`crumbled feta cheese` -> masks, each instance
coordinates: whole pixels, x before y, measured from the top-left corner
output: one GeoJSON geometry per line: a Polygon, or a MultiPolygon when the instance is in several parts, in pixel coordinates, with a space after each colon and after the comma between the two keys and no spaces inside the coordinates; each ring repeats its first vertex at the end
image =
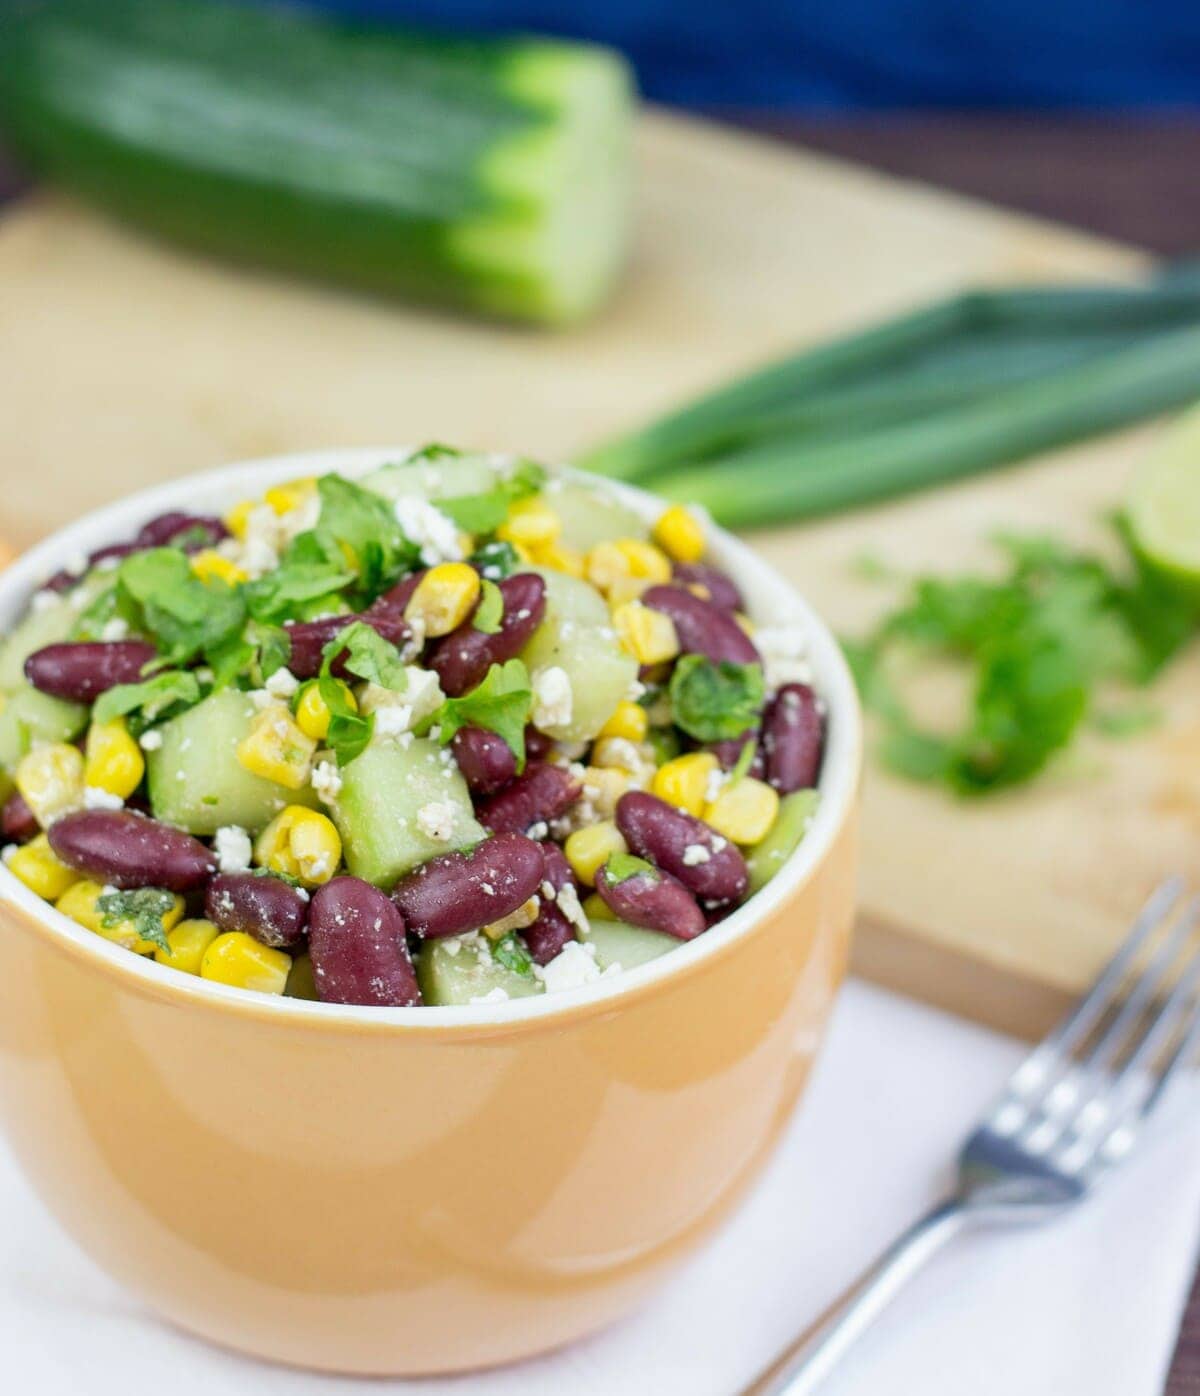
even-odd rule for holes
{"type": "Polygon", "coordinates": [[[456,805],[448,801],[430,801],[420,807],[417,813],[417,825],[421,832],[436,842],[448,842],[454,835],[457,823],[458,809],[456,805]]]}
{"type": "Polygon", "coordinates": [[[231,825],[219,828],[214,837],[214,848],[220,870],[225,873],[245,872],[250,868],[252,856],[252,847],[248,832],[240,826],[231,825]]]}
{"type": "Polygon", "coordinates": [[[396,736],[410,731],[412,724],[412,710],[410,705],[389,705],[376,708],[375,715],[374,734],[380,737],[396,736]]]}
{"type": "Polygon", "coordinates": [[[328,805],[335,801],[342,788],[342,779],[336,763],[326,760],[321,760],[316,763],[311,775],[311,785],[321,801],[328,805]]]}
{"type": "Polygon", "coordinates": [[[588,919],[579,900],[575,886],[571,883],[566,883],[557,893],[557,905],[567,920],[583,931],[587,931],[589,927],[588,919]]]}
{"type": "Polygon", "coordinates": [[[459,937],[449,937],[441,940],[441,947],[443,952],[455,958],[460,952],[462,948],[462,943],[459,937]]]}
{"type": "Polygon", "coordinates": [[[594,947],[570,940],[556,957],[543,967],[542,980],[547,993],[552,993],[577,988],[592,982],[600,977],[600,971],[595,961],[594,947]]]}
{"type": "Polygon", "coordinates": [[[120,641],[126,639],[129,633],[129,627],[127,621],[120,617],[114,617],[105,623],[100,632],[100,639],[107,642],[120,641]]]}
{"type": "Polygon", "coordinates": [[[705,799],[708,804],[717,799],[727,779],[727,773],[717,768],[710,772],[706,782],[705,799]]]}
{"type": "Polygon", "coordinates": [[[508,992],[500,986],[496,986],[485,994],[473,996],[467,1001],[472,1005],[483,1005],[509,1001],[508,992]]]}
{"type": "Polygon", "coordinates": [[[690,844],[683,849],[682,860],[684,866],[693,867],[707,863],[712,858],[709,849],[702,844],[690,844]]]}
{"type": "Polygon", "coordinates": [[[88,557],[81,549],[70,554],[64,562],[64,570],[71,574],[78,576],[86,571],[88,564],[88,557]]]}
{"type": "Polygon", "coordinates": [[[425,499],[416,495],[405,495],[395,499],[394,510],[397,520],[408,539],[420,549],[421,559],[428,567],[443,562],[463,560],[458,527],[453,521],[425,499]]]}
{"type": "Polygon", "coordinates": [[[14,843],[10,843],[5,845],[0,851],[0,860],[6,865],[11,862],[17,851],[18,846],[14,843]]]}
{"type": "Polygon", "coordinates": [[[35,614],[43,613],[54,609],[63,604],[64,597],[59,593],[52,590],[44,589],[34,594],[30,603],[30,611],[35,614]]]}
{"type": "Polygon", "coordinates": [[[155,751],[161,749],[163,742],[163,738],[161,732],[155,729],[144,731],[139,738],[139,744],[144,751],[155,751]]]}
{"type": "Polygon", "coordinates": [[[267,692],[279,698],[289,699],[295,695],[299,688],[299,680],[285,667],[280,667],[267,678],[264,685],[267,692]]]}
{"type": "Polygon", "coordinates": [[[811,666],[806,657],[807,644],[804,633],[798,626],[760,627],[754,633],[754,643],[764,662],[764,672],[767,686],[772,689],[791,682],[812,682],[811,666]]]}
{"type": "Polygon", "coordinates": [[[536,671],[532,678],[533,703],[532,720],[535,726],[543,730],[557,726],[563,726],[571,721],[573,706],[573,694],[568,674],[559,666],[550,666],[536,671]]]}
{"type": "Polygon", "coordinates": [[[255,708],[261,711],[274,705],[279,701],[266,688],[249,690],[247,695],[255,708]]]}
{"type": "Polygon", "coordinates": [[[84,792],[84,808],[91,810],[118,810],[124,807],[124,799],[100,787],[86,786],[84,792]]]}

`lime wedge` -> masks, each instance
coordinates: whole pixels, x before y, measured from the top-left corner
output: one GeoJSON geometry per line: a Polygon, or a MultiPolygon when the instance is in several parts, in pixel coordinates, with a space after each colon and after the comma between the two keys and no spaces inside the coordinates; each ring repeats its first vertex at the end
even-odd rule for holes
{"type": "Polygon", "coordinates": [[[1185,591],[1200,598],[1200,407],[1189,412],[1170,428],[1154,452],[1134,478],[1128,501],[1128,515],[1134,544],[1146,561],[1185,591]]]}

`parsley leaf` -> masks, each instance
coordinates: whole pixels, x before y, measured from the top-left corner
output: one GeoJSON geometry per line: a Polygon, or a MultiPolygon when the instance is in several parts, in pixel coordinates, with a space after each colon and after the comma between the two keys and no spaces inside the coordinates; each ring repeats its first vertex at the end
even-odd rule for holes
{"type": "Polygon", "coordinates": [[[505,540],[492,540],[476,550],[469,560],[471,564],[477,568],[485,579],[494,580],[504,579],[517,570],[520,564],[520,559],[513,545],[505,540]]]}
{"type": "Polygon", "coordinates": [[[539,492],[545,482],[546,474],[543,468],[530,461],[522,461],[490,491],[437,500],[437,507],[465,531],[475,534],[491,533],[506,521],[511,504],[539,492]]]}
{"type": "Polygon", "coordinates": [[[139,607],[141,618],[138,628],[152,636],[167,663],[179,665],[224,643],[241,630],[247,609],[240,589],[218,579],[202,580],[192,572],[188,558],[175,548],[157,548],[130,555],[119,565],[118,584],[127,598],[139,607]]]}
{"type": "Polygon", "coordinates": [[[113,929],[128,922],[139,937],[166,951],[170,949],[163,918],[173,909],[175,901],[173,894],[163,889],[147,887],[133,890],[117,890],[103,893],[97,900],[96,905],[102,916],[102,926],[106,929],[113,929]]]}
{"type": "Polygon", "coordinates": [[[481,596],[472,619],[473,628],[486,634],[495,634],[500,631],[504,608],[503,595],[493,581],[484,578],[481,583],[481,596]]]}
{"type": "Polygon", "coordinates": [[[407,685],[406,667],[398,649],[366,622],[353,621],[323,647],[322,675],[328,675],[333,662],[343,651],[347,652],[345,667],[352,675],[396,692],[403,692],[407,685]]]}
{"type": "Polygon", "coordinates": [[[333,751],[339,766],[347,765],[363,752],[370,741],[374,730],[374,714],[360,714],[351,707],[343,687],[338,680],[324,672],[318,679],[319,692],[331,715],[325,741],[326,746],[333,751]]]}
{"type": "Polygon", "coordinates": [[[659,874],[653,865],[642,858],[626,853],[619,852],[610,855],[605,864],[608,882],[612,885],[618,885],[640,874],[649,874],[656,882],[659,878],[659,874]]]}
{"type": "Polygon", "coordinates": [[[462,727],[475,726],[495,732],[503,738],[518,759],[518,769],[523,768],[525,758],[524,731],[532,710],[533,698],[528,671],[520,659],[512,659],[501,665],[493,663],[484,679],[477,687],[461,697],[447,698],[434,714],[430,724],[440,726],[440,741],[445,746],[462,727]]]}
{"type": "Polygon", "coordinates": [[[508,970],[524,976],[531,976],[533,961],[528,951],[515,932],[510,932],[492,945],[492,954],[494,960],[508,970]]]}
{"type": "Polygon", "coordinates": [[[174,669],[163,671],[140,683],[117,685],[100,695],[95,704],[92,715],[93,722],[104,724],[120,716],[135,715],[134,726],[143,728],[171,710],[180,710],[198,703],[201,697],[201,686],[194,672],[174,669]]]}
{"type": "Polygon", "coordinates": [[[759,720],[765,696],[763,672],[758,664],[715,663],[702,655],[689,654],[679,658],[672,675],[669,690],[675,724],[698,741],[718,741],[737,737],[753,728],[759,720]]]}

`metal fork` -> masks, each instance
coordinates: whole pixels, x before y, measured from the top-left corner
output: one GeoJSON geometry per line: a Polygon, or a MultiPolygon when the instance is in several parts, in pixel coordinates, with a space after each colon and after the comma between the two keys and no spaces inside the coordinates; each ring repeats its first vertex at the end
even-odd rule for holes
{"type": "Polygon", "coordinates": [[[957,1183],[950,1195],[902,1235],[838,1301],[743,1392],[742,1396],[810,1396],[902,1287],[947,1242],[971,1226],[1036,1224],[1056,1217],[1087,1196],[1132,1151],[1146,1120],[1161,1102],[1167,1085],[1200,1046],[1200,954],[1194,933],[1200,918],[1200,896],[1180,907],[1183,879],[1171,878],[1154,891],[1123,942],[1080,1003],[1020,1065],[959,1154],[957,1183]],[[1142,951],[1149,952],[1144,968],[1133,969],[1142,951]]]}

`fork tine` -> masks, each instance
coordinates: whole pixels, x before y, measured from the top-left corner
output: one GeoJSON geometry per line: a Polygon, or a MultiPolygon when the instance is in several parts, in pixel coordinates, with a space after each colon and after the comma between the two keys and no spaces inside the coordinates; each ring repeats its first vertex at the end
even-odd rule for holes
{"type": "Polygon", "coordinates": [[[1185,883],[1177,874],[1160,883],[1144,904],[1125,939],[1118,947],[1084,998],[1033,1050],[1013,1075],[1011,1086],[1019,1092],[1039,1086],[1045,1079],[1052,1066],[1072,1052],[1095,1026],[1111,1003],[1132,961],[1145,941],[1165,920],[1180,897],[1185,883]]]}
{"type": "Polygon", "coordinates": [[[1176,1045],[1159,1071],[1154,1084],[1140,1111],[1142,1118],[1148,1117],[1161,1101],[1171,1081],[1180,1069],[1192,1059],[1200,1045],[1200,1000],[1193,998],[1190,1013],[1190,1021],[1176,1045]]]}
{"type": "MultiPolygon", "coordinates": [[[[1128,1078],[1154,1062],[1156,1057],[1178,1030],[1181,1020],[1200,1015],[1200,1003],[1196,1002],[1195,992],[1200,983],[1200,948],[1192,953],[1186,968],[1157,1014],[1148,1026],[1140,1041],[1114,1076],[1111,1084],[1115,1088],[1128,1078]]],[[[1178,1047],[1158,1073],[1152,1094],[1159,1091],[1178,1054],[1178,1047]]]]}

